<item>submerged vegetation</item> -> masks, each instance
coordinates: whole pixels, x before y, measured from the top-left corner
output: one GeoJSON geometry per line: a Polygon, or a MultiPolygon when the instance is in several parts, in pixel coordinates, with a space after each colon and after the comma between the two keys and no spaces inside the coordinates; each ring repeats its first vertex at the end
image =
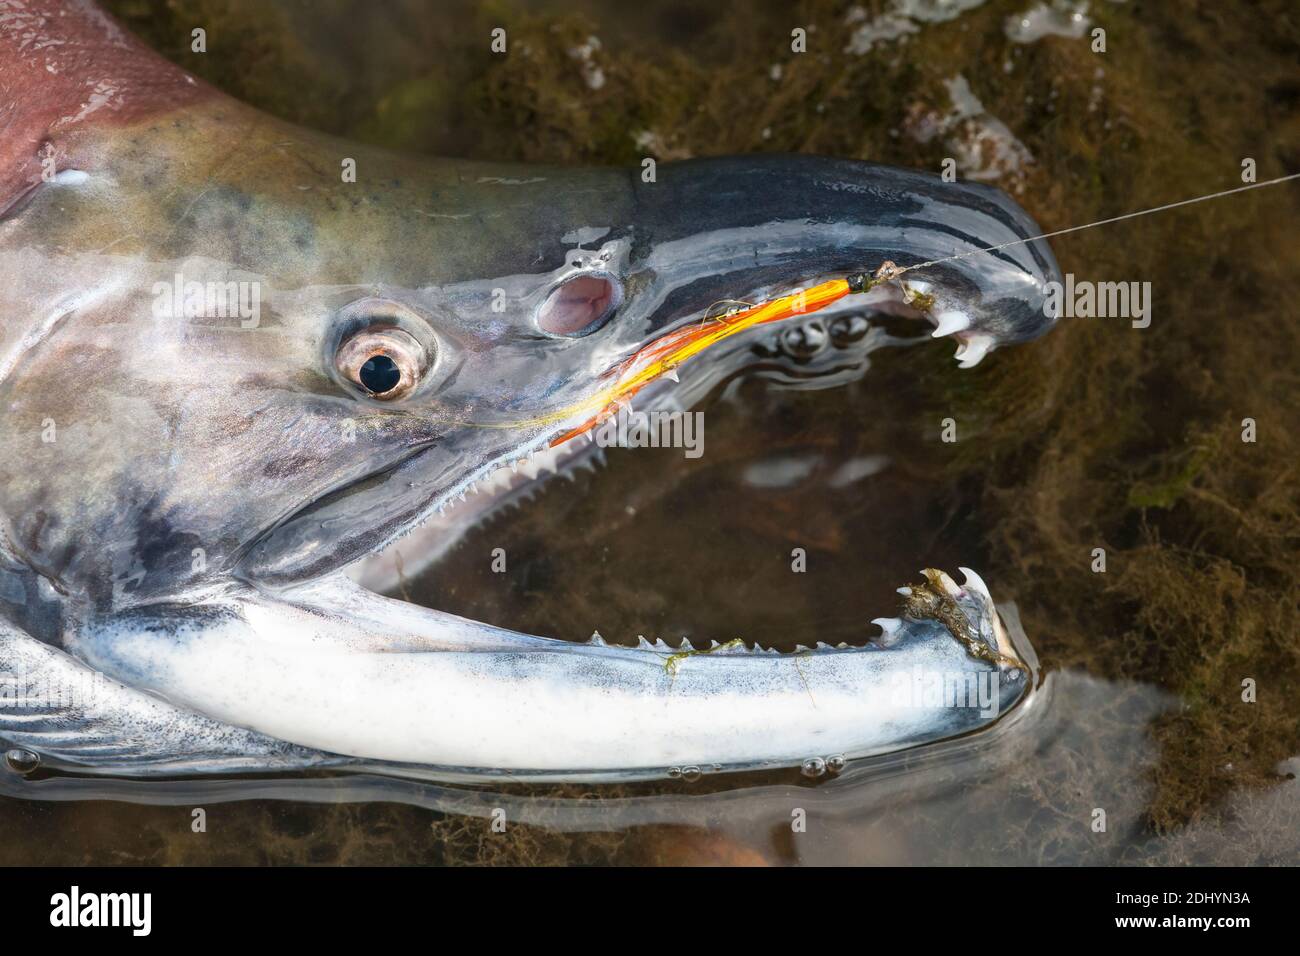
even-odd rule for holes
{"type": "MultiPolygon", "coordinates": [[[[1106,30],[1107,52],[1093,52],[1087,34],[1014,42],[1005,24],[1031,2],[989,2],[949,20],[921,20],[888,40],[857,32],[902,6],[888,2],[707,5],[678,1],[623,10],[582,3],[535,9],[503,0],[423,18],[407,3],[382,15],[366,4],[267,5],[246,0],[116,0],[108,6],[165,54],[244,100],[295,121],[389,146],[438,154],[535,162],[622,164],[751,151],[807,151],[938,170],[944,159],[1009,191],[1050,231],[1241,185],[1242,160],[1254,159],[1261,180],[1300,170],[1300,14],[1285,0],[1257,3],[1248,17],[1217,2],[1091,4],[1090,23],[1106,30]],[[489,31],[508,24],[511,55],[486,55],[489,31]],[[208,53],[188,50],[194,23],[208,29],[208,53]],[[807,53],[790,52],[793,27],[807,28],[807,53]]],[[[915,382],[915,421],[955,413],[967,439],[933,462],[947,471],[947,512],[977,515],[985,574],[996,592],[1013,594],[1044,665],[1157,684],[1183,701],[1151,728],[1160,749],[1147,825],[1160,832],[1220,813],[1229,790],[1275,784],[1279,762],[1300,752],[1300,342],[1299,186],[1286,184],[1063,236],[1052,242],[1063,270],[1084,279],[1152,282],[1153,322],[1142,330],[1121,319],[1068,319],[1040,343],[1000,351],[972,372],[956,373],[944,349],[908,349],[898,359],[915,382]],[[1254,419],[1258,439],[1242,441],[1244,419],[1254,419]],[[1258,686],[1255,703],[1242,701],[1247,678],[1258,686]],[[1105,550],[1105,573],[1092,570],[1097,548],[1105,550]]]]}

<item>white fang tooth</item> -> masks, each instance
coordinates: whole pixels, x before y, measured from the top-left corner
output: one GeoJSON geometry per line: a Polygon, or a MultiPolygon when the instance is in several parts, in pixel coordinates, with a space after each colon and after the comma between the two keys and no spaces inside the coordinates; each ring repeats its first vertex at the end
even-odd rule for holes
{"type": "Polygon", "coordinates": [[[956,356],[959,360],[960,368],[971,368],[977,365],[992,348],[994,343],[993,337],[985,335],[972,335],[956,356]]]}
{"type": "Polygon", "coordinates": [[[878,641],[883,645],[888,646],[900,639],[904,621],[898,618],[877,618],[870,622],[877,625],[882,629],[882,634],[878,641]]]}
{"type": "Polygon", "coordinates": [[[959,567],[958,569],[964,576],[964,584],[966,588],[976,590],[991,602],[992,600],[991,594],[987,586],[978,573],[966,567],[959,567]]]}
{"type": "Polygon", "coordinates": [[[676,383],[680,383],[679,375],[675,369],[672,369],[664,373],[666,377],[676,383]]]}
{"type": "Polygon", "coordinates": [[[931,336],[937,338],[965,330],[971,326],[972,322],[970,316],[963,312],[957,311],[946,311],[936,316],[937,325],[931,336]]]}
{"type": "Polygon", "coordinates": [[[910,596],[912,593],[912,588],[904,586],[896,589],[896,593],[905,596],[910,596]]]}
{"type": "Polygon", "coordinates": [[[588,644],[592,646],[606,646],[606,643],[598,631],[594,631],[589,639],[588,644]]]}
{"type": "Polygon", "coordinates": [[[949,597],[955,598],[961,595],[961,590],[953,579],[945,572],[938,569],[935,573],[939,582],[949,597]]]}

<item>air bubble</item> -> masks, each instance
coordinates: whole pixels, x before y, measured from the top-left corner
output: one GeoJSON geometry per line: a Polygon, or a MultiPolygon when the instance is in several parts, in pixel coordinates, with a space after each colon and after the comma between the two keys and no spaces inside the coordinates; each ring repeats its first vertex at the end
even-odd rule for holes
{"type": "Polygon", "coordinates": [[[686,782],[691,783],[698,781],[702,776],[702,772],[700,768],[695,766],[681,768],[681,779],[686,782]]]}
{"type": "Polygon", "coordinates": [[[26,749],[15,748],[8,750],[5,754],[5,761],[7,768],[16,773],[24,775],[31,773],[39,767],[40,761],[39,755],[26,749]]]}
{"type": "Polygon", "coordinates": [[[834,774],[838,774],[843,771],[846,765],[846,758],[842,755],[832,755],[826,759],[826,768],[829,773],[834,774]]]}
{"type": "Polygon", "coordinates": [[[801,768],[801,773],[806,777],[813,778],[817,778],[822,776],[826,773],[827,767],[826,761],[819,757],[813,757],[804,761],[801,768]]]}

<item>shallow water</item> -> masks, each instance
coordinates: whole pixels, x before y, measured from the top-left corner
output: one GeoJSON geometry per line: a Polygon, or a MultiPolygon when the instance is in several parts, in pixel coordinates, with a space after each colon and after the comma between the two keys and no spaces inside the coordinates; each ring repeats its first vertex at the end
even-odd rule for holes
{"type": "MultiPolygon", "coordinates": [[[[770,645],[862,639],[920,566],[980,568],[998,600],[1016,599],[1047,678],[1030,711],[963,746],[876,761],[815,785],[794,774],[633,787],[482,790],[353,777],[112,785],[57,778],[0,778],[0,857],[6,862],[411,862],[1134,863],[1145,862],[1296,863],[1300,858],[1295,713],[1273,710],[1249,724],[1204,702],[1245,673],[1278,677],[1269,693],[1295,699],[1293,637],[1279,611],[1262,626],[1272,657],[1235,635],[1238,658],[1202,672],[1186,662],[1177,618],[1143,621],[1131,592],[1105,596],[1088,573],[1061,574],[1080,527],[1120,555],[1151,524],[1173,541],[1181,533],[1286,597],[1268,558],[1251,564],[1204,530],[1190,504],[1126,515],[1123,499],[1072,507],[1042,475],[1056,464],[1064,482],[1115,495],[1097,476],[1125,470],[1163,488],[1156,456],[1186,443],[1190,407],[1219,400],[1192,373],[1240,343],[1155,334],[1146,349],[1112,344],[1124,331],[1054,331],[1051,342],[999,353],[963,379],[945,346],[926,342],[878,351],[858,382],[828,392],[781,389],[759,380],[737,381],[706,403],[706,454],[694,461],[673,450],[612,450],[604,467],[550,482],[534,500],[491,519],[407,589],[429,605],[517,629],[559,637],[744,639],[770,645]],[[1090,401],[1097,432],[1120,431],[1135,413],[1162,439],[1116,449],[1092,434],[1097,459],[1069,467],[1071,450],[1006,432],[1050,429],[1074,442],[1068,419],[1040,417],[1041,409],[1090,401]],[[1085,399],[1054,396],[1030,365],[1067,384],[1088,361],[1099,363],[1085,399]],[[939,422],[951,409],[968,410],[974,423],[959,451],[939,442],[939,422]],[[510,555],[510,574],[492,574],[489,556],[499,546],[510,555]],[[808,573],[789,572],[793,547],[808,550],[808,573]],[[1145,375],[1160,404],[1123,386],[1145,375]],[[191,830],[193,808],[207,809],[207,832],[191,830]],[[1008,387],[1022,373],[1029,404],[1008,387]]],[[[1256,144],[1263,178],[1300,167],[1294,80],[1269,100],[1282,105],[1262,120],[1249,109],[1202,129],[1181,108],[1237,101],[1247,87],[1274,89],[1294,64],[1295,30],[1284,22],[1245,41],[1223,28],[1225,67],[1195,51],[1215,25],[1201,14],[1172,22],[1138,4],[1069,4],[1110,29],[1115,54],[1093,60],[1068,16],[1038,12],[1021,28],[1015,15],[1049,3],[812,5],[813,53],[793,60],[782,5],[744,4],[727,19],[685,3],[641,4],[624,16],[592,4],[531,4],[505,18],[531,53],[505,63],[483,61],[479,42],[498,18],[462,5],[331,3],[322,5],[195,2],[168,7],[127,0],[110,6],[164,52],[239,96],[309,126],[429,153],[541,161],[632,162],[647,148],[662,158],[730,151],[798,149],[927,166],[951,144],[964,171],[1009,190],[1050,229],[1234,185],[1196,162],[1152,173],[1210,142],[1233,177],[1239,140],[1256,144]],[[231,44],[231,54],[199,59],[182,52],[191,19],[231,44]],[[1090,115],[1098,138],[1125,124],[1157,133],[1130,146],[1079,136],[1090,115]],[[1158,48],[1142,63],[1124,45],[1158,48]]],[[[1294,285],[1295,240],[1273,220],[1295,194],[1261,201],[1054,243],[1064,270],[1154,281],[1170,323],[1241,321],[1271,308],[1249,263],[1265,259],[1294,285]],[[1226,254],[1250,289],[1195,284],[1226,254]],[[1233,244],[1186,253],[1187,236],[1233,244]]],[[[1279,325],[1271,348],[1294,365],[1294,329],[1279,325]]],[[[1282,524],[1278,547],[1295,549],[1295,525],[1282,524]]],[[[1267,420],[1246,387],[1235,392],[1247,410],[1267,420]]],[[[1269,381],[1268,365],[1252,352],[1253,376],[1269,381]]],[[[1239,518],[1236,535],[1261,535],[1239,518]]]]}

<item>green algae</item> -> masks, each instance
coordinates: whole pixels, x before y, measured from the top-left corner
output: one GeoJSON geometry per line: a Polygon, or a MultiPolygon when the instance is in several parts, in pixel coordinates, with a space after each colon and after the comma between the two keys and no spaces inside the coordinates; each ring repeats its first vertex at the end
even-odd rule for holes
{"type": "Polygon", "coordinates": [[[705,648],[694,648],[678,651],[666,657],[664,661],[665,671],[671,676],[676,676],[683,662],[688,659],[695,656],[712,654],[717,652],[742,646],[744,642],[740,638],[735,638],[717,645],[705,648]]]}

